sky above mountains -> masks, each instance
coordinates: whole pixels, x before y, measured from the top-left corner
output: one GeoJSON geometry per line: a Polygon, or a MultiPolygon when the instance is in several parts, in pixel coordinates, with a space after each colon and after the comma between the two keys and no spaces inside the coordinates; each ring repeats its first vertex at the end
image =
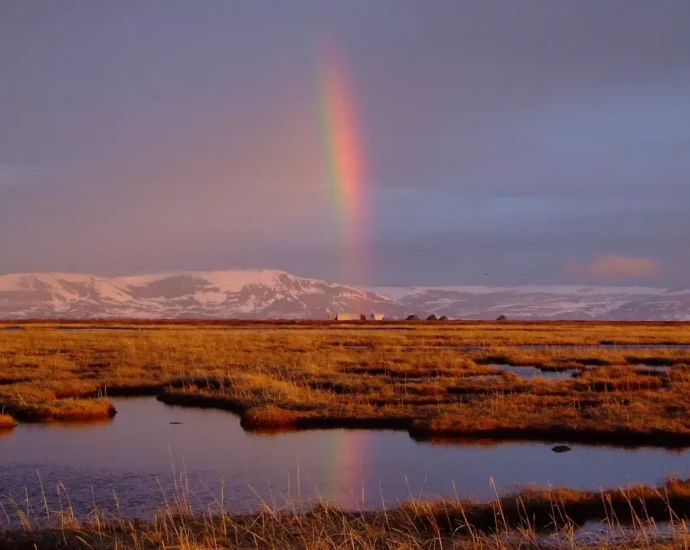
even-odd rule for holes
{"type": "Polygon", "coordinates": [[[4,0],[0,10],[0,271],[78,271],[109,275],[179,269],[272,268],[354,284],[514,284],[579,283],[687,285],[689,279],[690,187],[690,3],[685,0],[542,0],[465,2],[388,0],[249,2],[152,0],[109,2],[4,0]],[[358,181],[340,182],[333,161],[333,95],[325,91],[324,74],[336,73],[344,86],[358,181]]]}

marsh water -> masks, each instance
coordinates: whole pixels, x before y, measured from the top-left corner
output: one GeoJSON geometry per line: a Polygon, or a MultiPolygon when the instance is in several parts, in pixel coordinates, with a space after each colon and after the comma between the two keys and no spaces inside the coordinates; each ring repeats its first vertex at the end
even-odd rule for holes
{"type": "Polygon", "coordinates": [[[488,366],[499,371],[514,373],[522,378],[530,379],[533,378],[544,378],[550,380],[568,379],[581,372],[581,369],[568,369],[560,371],[556,371],[542,370],[534,366],[515,366],[504,364],[492,364],[488,366]]]}
{"type": "Polygon", "coordinates": [[[20,425],[11,433],[0,436],[0,501],[6,509],[31,503],[31,513],[40,516],[45,498],[51,510],[59,510],[71,505],[77,514],[87,514],[96,502],[104,511],[126,517],[147,517],[152,510],[186,492],[194,507],[217,509],[220,505],[233,512],[252,511],[263,501],[280,506],[287,501],[306,503],[319,497],[349,508],[390,506],[413,495],[490,499],[495,493],[492,482],[501,493],[527,484],[568,486],[593,489],[639,483],[655,484],[668,474],[686,475],[690,469],[690,452],[648,448],[636,450],[575,445],[569,453],[552,453],[552,443],[502,443],[489,446],[416,442],[405,432],[353,430],[318,430],[267,435],[247,433],[241,428],[238,418],[229,412],[166,406],[152,398],[113,399],[119,412],[113,420],[99,424],[75,425],[20,425]]]}

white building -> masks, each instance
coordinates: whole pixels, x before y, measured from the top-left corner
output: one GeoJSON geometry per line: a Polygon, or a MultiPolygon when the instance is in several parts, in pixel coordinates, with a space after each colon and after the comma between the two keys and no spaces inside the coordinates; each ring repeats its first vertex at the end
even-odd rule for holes
{"type": "Polygon", "coordinates": [[[360,314],[352,313],[337,312],[335,318],[336,321],[349,321],[360,320],[361,316],[360,314]]]}

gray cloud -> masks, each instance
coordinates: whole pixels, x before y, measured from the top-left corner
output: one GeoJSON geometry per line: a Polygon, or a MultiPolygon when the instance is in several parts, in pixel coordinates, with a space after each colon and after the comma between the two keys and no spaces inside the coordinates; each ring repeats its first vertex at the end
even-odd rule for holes
{"type": "MultiPolygon", "coordinates": [[[[380,284],[491,282],[502,284],[571,281],[562,269],[608,255],[657,258],[665,267],[656,284],[682,284],[690,274],[685,257],[690,228],[685,209],[690,200],[690,32],[690,4],[684,0],[627,0],[563,2],[528,0],[519,3],[391,0],[333,3],[310,0],[287,2],[157,1],[98,4],[80,0],[52,3],[8,0],[0,5],[0,233],[0,270],[80,270],[107,274],[179,268],[275,267],[342,281],[345,272],[347,223],[329,170],[319,78],[326,43],[333,45],[344,59],[343,74],[352,90],[365,175],[358,209],[369,217],[356,245],[367,263],[351,283],[380,284]]],[[[583,270],[577,280],[592,280],[583,270]]]]}

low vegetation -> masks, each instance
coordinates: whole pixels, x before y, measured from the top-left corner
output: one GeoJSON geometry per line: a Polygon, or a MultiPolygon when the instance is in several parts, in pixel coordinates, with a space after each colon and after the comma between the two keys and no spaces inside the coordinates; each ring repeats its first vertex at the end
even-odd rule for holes
{"type": "Polygon", "coordinates": [[[0,547],[18,549],[92,549],[96,550],[174,548],[192,550],[241,548],[312,549],[359,548],[365,549],[398,548],[419,549],[442,548],[499,550],[536,548],[602,549],[687,548],[690,540],[685,520],[690,512],[690,487],[685,480],[669,479],[658,487],[639,486],[595,492],[556,488],[525,490],[484,503],[463,500],[441,501],[408,501],[390,510],[368,511],[346,511],[324,503],[308,509],[295,502],[278,509],[265,507],[255,514],[238,516],[219,511],[195,512],[184,494],[165,506],[148,522],[107,519],[96,506],[86,521],[79,521],[68,506],[58,511],[45,509],[36,511],[39,519],[33,519],[21,503],[5,508],[6,519],[16,518],[16,523],[0,531],[0,547]],[[587,523],[596,523],[604,534],[592,539],[577,530],[587,523]],[[668,522],[669,528],[658,529],[661,522],[668,522]]]}
{"type": "Polygon", "coordinates": [[[379,341],[399,345],[410,344],[430,346],[435,345],[531,346],[536,345],[568,346],[623,345],[690,345],[690,322],[617,322],[559,321],[555,322],[533,321],[484,322],[478,321],[445,321],[441,323],[411,322],[306,321],[186,320],[111,321],[46,321],[35,320],[20,323],[0,323],[0,331],[5,330],[12,333],[44,330],[53,331],[57,328],[65,332],[88,329],[130,332],[134,330],[155,331],[179,330],[183,332],[216,330],[225,331],[295,331],[301,334],[309,332],[330,333],[347,344],[363,334],[382,333],[375,337],[379,341]]]}
{"type": "Polygon", "coordinates": [[[12,429],[16,426],[16,422],[13,417],[6,414],[0,414],[0,431],[3,431],[12,429]]]}
{"type": "Polygon", "coordinates": [[[81,422],[106,419],[115,415],[116,411],[113,405],[105,399],[70,399],[54,399],[43,401],[27,403],[8,400],[4,405],[6,410],[13,415],[13,418],[23,422],[81,422]]]}
{"type": "Polygon", "coordinates": [[[79,421],[108,418],[116,412],[106,398],[118,395],[153,395],[170,404],[224,408],[240,414],[245,429],[272,430],[342,427],[403,429],[418,438],[514,438],[597,442],[613,444],[679,446],[690,445],[690,349],[642,347],[638,345],[690,342],[690,326],[684,324],[520,323],[459,323],[438,321],[433,323],[227,323],[67,324],[27,323],[22,330],[0,331],[0,409],[18,421],[79,421]],[[536,367],[545,373],[567,370],[563,379],[527,378],[495,368],[502,364],[536,367]]]}
{"type": "MultiPolygon", "coordinates": [[[[275,430],[342,427],[400,429],[417,438],[535,439],[633,445],[690,446],[690,351],[682,348],[648,348],[640,345],[689,344],[690,326],[683,324],[521,323],[451,323],[440,321],[391,324],[367,323],[153,323],[75,324],[26,323],[18,330],[0,332],[0,431],[18,422],[85,421],[108,418],[116,413],[107,398],[119,395],[150,395],[173,405],[225,408],[238,414],[246,430],[275,430]],[[498,369],[502,365],[537,367],[546,377],[528,378],[498,369]],[[566,378],[548,379],[555,372],[566,378]]],[[[130,521],[105,516],[97,507],[84,521],[67,508],[58,511],[2,504],[6,527],[0,530],[0,548],[109,549],[334,548],[480,548],[490,550],[528,548],[677,548],[690,546],[685,520],[690,514],[690,482],[671,478],[658,487],[633,487],[595,492],[566,489],[529,489],[485,503],[462,501],[408,501],[391,510],[349,512],[325,504],[307,510],[296,504],[240,517],[222,512],[222,505],[206,512],[193,509],[184,495],[164,507],[150,522],[130,521]],[[586,522],[600,522],[625,536],[587,541],[576,529],[586,522]],[[660,521],[670,522],[671,528],[655,529],[660,521]]]]}

